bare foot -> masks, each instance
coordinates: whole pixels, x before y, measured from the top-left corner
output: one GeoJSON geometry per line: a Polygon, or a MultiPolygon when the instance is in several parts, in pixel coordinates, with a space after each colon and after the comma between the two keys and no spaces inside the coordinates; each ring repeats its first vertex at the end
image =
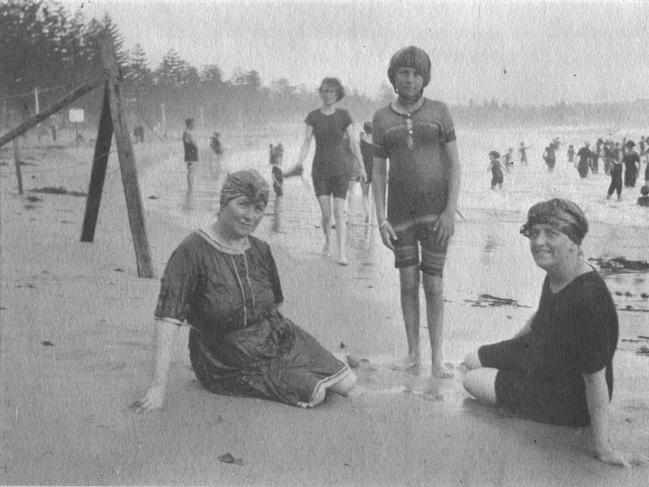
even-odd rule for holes
{"type": "Polygon", "coordinates": [[[345,253],[340,251],[337,261],[339,265],[344,266],[348,265],[348,261],[345,253]]]}
{"type": "Polygon", "coordinates": [[[409,356],[405,358],[391,364],[389,366],[390,369],[396,371],[404,371],[413,369],[419,367],[420,361],[419,357],[411,357],[409,356]]]}
{"type": "Polygon", "coordinates": [[[454,373],[444,364],[440,364],[432,365],[431,370],[431,375],[437,378],[442,379],[450,379],[454,377],[454,373]]]}
{"type": "Polygon", "coordinates": [[[330,247],[329,241],[326,241],[322,249],[322,255],[325,257],[329,257],[330,247]]]}

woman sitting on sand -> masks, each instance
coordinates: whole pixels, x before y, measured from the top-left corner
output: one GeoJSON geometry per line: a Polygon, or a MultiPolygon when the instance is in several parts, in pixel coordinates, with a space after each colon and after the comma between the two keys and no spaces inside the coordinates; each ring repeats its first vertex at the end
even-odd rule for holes
{"type": "Polygon", "coordinates": [[[219,214],[215,223],[188,236],[174,251],[166,266],[156,309],[155,361],[152,385],[146,395],[131,406],[138,412],[150,411],[163,405],[175,334],[180,325],[188,324],[190,359],[195,374],[206,389],[218,394],[247,396],[274,400],[305,408],[315,406],[324,401],[327,389],[345,396],[353,389],[356,379],[349,367],[335,358],[310,335],[282,315],[278,310],[283,298],[278,274],[269,245],[251,235],[262,219],[269,195],[268,185],[260,174],[252,169],[229,174],[221,191],[219,214]]]}
{"type": "Polygon", "coordinates": [[[603,462],[622,465],[647,461],[642,457],[634,457],[615,450],[609,440],[609,405],[613,390],[613,374],[612,361],[618,338],[618,320],[615,306],[604,281],[594,269],[584,261],[580,245],[588,229],[588,223],[581,209],[573,201],[554,199],[533,205],[528,212],[528,219],[520,232],[529,238],[531,253],[537,265],[547,272],[538,309],[514,338],[494,344],[483,346],[466,357],[464,362],[469,371],[464,379],[464,388],[479,401],[504,406],[534,421],[571,426],[591,426],[596,457],[603,462]]]}

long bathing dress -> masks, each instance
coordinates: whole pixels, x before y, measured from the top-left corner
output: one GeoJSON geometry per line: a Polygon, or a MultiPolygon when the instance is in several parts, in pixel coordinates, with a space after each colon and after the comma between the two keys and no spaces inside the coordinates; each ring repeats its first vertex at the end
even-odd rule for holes
{"type": "Polygon", "coordinates": [[[303,407],[315,406],[314,399],[323,388],[339,381],[351,372],[349,367],[326,350],[310,335],[281,314],[277,309],[283,298],[276,266],[268,244],[252,236],[248,238],[249,244],[245,251],[235,252],[222,246],[203,230],[198,230],[186,238],[173,253],[168,262],[163,277],[155,316],[166,321],[190,325],[189,346],[191,363],[196,375],[205,388],[219,394],[265,398],[303,407]]]}

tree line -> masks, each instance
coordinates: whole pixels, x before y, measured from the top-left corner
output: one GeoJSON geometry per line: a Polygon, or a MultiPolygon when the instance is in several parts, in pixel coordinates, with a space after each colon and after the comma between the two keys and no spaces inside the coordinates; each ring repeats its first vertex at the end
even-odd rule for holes
{"type": "MultiPolygon", "coordinates": [[[[124,82],[124,96],[131,123],[158,129],[162,133],[179,129],[187,116],[202,120],[205,127],[237,127],[302,121],[307,112],[320,104],[317,92],[302,85],[295,85],[285,78],[274,80],[264,86],[259,71],[237,68],[228,78],[217,64],[208,64],[197,68],[181,58],[174,49],[170,49],[157,67],[151,67],[145,51],[139,43],[127,50],[118,27],[107,13],[101,20],[86,20],[81,13],[71,14],[55,0],[5,0],[0,3],[0,99],[0,124],[4,127],[35,114],[37,97],[41,109],[84,82],[102,74],[95,37],[106,30],[113,39],[124,82]]],[[[457,104],[450,107],[457,124],[465,126],[521,126],[545,124],[610,123],[625,123],[639,116],[647,118],[647,101],[599,104],[567,104],[563,102],[545,106],[523,106],[500,103],[494,100],[477,103],[471,100],[466,104],[457,104]]],[[[371,97],[352,90],[342,102],[357,121],[369,120],[376,109],[386,104],[394,96],[391,87],[384,82],[376,96],[371,97]]],[[[88,126],[97,124],[101,98],[96,91],[79,100],[75,107],[84,109],[88,126]]],[[[68,124],[64,113],[53,121],[63,126],[68,124]]]]}

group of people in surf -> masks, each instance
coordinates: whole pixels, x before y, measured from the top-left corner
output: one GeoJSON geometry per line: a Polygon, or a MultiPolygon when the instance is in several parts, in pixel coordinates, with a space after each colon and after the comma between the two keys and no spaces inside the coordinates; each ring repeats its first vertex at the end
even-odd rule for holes
{"type": "MultiPolygon", "coordinates": [[[[600,162],[604,173],[610,176],[611,180],[607,193],[607,200],[615,193],[620,201],[623,187],[630,188],[635,188],[643,162],[645,164],[644,179],[645,183],[643,189],[649,185],[649,137],[641,136],[637,151],[635,141],[624,138],[620,143],[609,139],[598,138],[592,148],[588,140],[575,152],[575,145],[569,144],[567,150],[567,162],[575,166],[580,177],[585,179],[590,173],[598,174],[600,170],[600,162]]],[[[502,189],[504,178],[503,168],[508,172],[513,163],[514,150],[510,147],[505,154],[501,163],[501,154],[495,150],[489,151],[489,161],[488,170],[492,172],[491,189],[502,189]]],[[[557,136],[544,148],[543,159],[550,173],[554,170],[557,160],[557,152],[561,142],[557,136]]],[[[519,160],[521,164],[527,165],[527,151],[530,147],[521,141],[519,151],[519,160]]]]}

